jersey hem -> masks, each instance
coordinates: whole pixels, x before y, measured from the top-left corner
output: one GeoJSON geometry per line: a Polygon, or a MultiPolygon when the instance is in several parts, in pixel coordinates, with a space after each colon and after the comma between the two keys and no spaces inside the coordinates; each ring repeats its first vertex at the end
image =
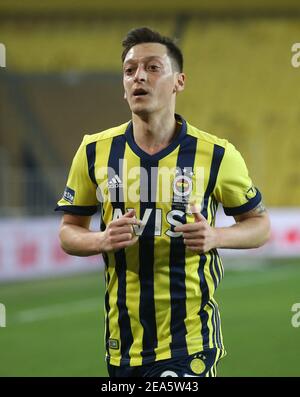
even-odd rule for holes
{"type": "MultiPolygon", "coordinates": [[[[132,358],[130,359],[123,359],[111,357],[107,354],[106,353],[106,358],[105,358],[108,364],[117,366],[128,365],[133,367],[136,366],[140,366],[145,364],[149,364],[154,362],[166,360],[174,358],[183,357],[187,357],[195,353],[188,354],[186,353],[186,349],[178,349],[173,351],[173,356],[168,358],[159,358],[159,356],[154,359],[152,357],[146,358],[142,358],[142,365],[141,362],[141,358],[136,359],[136,360],[132,358]]],[[[211,349],[216,349],[225,353],[226,356],[226,351],[224,347],[225,346],[218,346],[215,345],[211,347],[206,346],[206,347],[199,348],[198,352],[204,352],[211,349]]]]}

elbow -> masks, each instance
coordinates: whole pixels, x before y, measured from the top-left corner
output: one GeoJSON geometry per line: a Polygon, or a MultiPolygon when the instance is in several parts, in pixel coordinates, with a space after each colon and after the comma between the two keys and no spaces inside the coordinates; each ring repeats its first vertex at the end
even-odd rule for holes
{"type": "Polygon", "coordinates": [[[70,255],[74,255],[74,254],[65,237],[65,234],[63,228],[62,228],[59,233],[59,237],[60,245],[61,249],[67,254],[70,255]]]}
{"type": "Polygon", "coordinates": [[[75,248],[71,246],[66,242],[62,240],[60,240],[60,244],[61,248],[66,254],[74,256],[83,256],[75,248]]]}
{"type": "Polygon", "coordinates": [[[74,255],[72,251],[64,242],[60,241],[60,245],[62,250],[67,254],[70,255],[74,255]]]}
{"type": "Polygon", "coordinates": [[[263,244],[263,245],[270,241],[271,237],[271,226],[269,222],[268,228],[266,232],[265,240],[263,244]]]}
{"type": "Polygon", "coordinates": [[[268,233],[268,234],[263,235],[261,238],[253,248],[259,248],[263,246],[268,243],[268,242],[270,239],[271,234],[268,233]]]}
{"type": "Polygon", "coordinates": [[[259,248],[265,245],[270,240],[271,236],[271,226],[270,221],[268,216],[264,221],[264,226],[262,232],[260,236],[260,241],[259,239],[257,246],[254,248],[259,248]]]}

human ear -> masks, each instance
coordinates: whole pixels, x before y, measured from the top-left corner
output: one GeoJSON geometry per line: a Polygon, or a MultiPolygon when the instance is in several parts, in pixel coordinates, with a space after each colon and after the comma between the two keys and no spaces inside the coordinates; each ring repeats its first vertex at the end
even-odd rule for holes
{"type": "Polygon", "coordinates": [[[175,85],[174,92],[180,92],[184,90],[185,86],[185,74],[183,73],[178,73],[178,75],[176,77],[176,81],[175,85]]]}

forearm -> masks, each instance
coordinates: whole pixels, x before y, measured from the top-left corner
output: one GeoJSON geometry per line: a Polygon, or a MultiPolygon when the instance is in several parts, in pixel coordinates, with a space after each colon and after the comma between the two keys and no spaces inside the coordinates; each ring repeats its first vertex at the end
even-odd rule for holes
{"type": "Polygon", "coordinates": [[[88,256],[95,255],[101,253],[101,248],[102,232],[93,232],[83,227],[76,225],[69,224],[65,224],[61,226],[60,235],[59,234],[62,249],[67,253],[71,255],[80,256],[88,256]]]}
{"type": "Polygon", "coordinates": [[[254,217],[246,219],[231,226],[230,227],[216,228],[217,240],[217,248],[245,249],[252,248],[257,248],[261,246],[267,242],[270,236],[270,226],[269,219],[266,215],[265,217],[254,217]]]}

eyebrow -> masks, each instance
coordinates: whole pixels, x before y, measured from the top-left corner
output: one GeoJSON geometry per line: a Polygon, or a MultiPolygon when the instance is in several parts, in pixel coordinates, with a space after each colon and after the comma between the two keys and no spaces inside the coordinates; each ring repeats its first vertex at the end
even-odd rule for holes
{"type": "MultiPolygon", "coordinates": [[[[149,56],[142,58],[142,60],[151,61],[149,60],[154,60],[154,59],[159,61],[162,62],[160,56],[149,56]]],[[[124,67],[127,64],[132,63],[136,63],[139,61],[135,58],[131,58],[133,59],[130,59],[124,62],[124,67]]]]}

